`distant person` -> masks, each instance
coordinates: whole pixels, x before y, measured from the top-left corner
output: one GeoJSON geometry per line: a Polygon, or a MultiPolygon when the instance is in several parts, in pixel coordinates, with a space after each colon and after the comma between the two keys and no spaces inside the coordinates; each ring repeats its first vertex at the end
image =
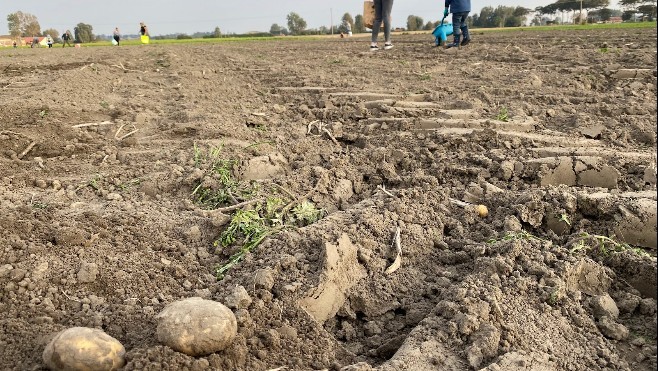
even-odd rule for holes
{"type": "Polygon", "coordinates": [[[31,48],[40,47],[39,40],[40,39],[36,36],[34,36],[32,40],[31,47],[31,48]]]}
{"type": "Polygon", "coordinates": [[[380,50],[377,41],[382,22],[383,22],[385,39],[384,50],[388,50],[393,48],[393,45],[391,41],[391,13],[393,4],[393,0],[374,0],[375,12],[375,18],[373,24],[370,51],[376,51],[380,50]]]}
{"type": "Polygon", "coordinates": [[[142,44],[148,44],[149,42],[149,32],[147,27],[144,22],[140,22],[140,37],[142,44]]]}
{"type": "Polygon", "coordinates": [[[148,31],[147,27],[144,22],[140,22],[140,31],[139,31],[141,36],[148,36],[148,31]]]}
{"type": "Polygon", "coordinates": [[[48,48],[52,48],[53,44],[53,37],[52,39],[51,35],[47,35],[46,39],[47,41],[48,48]]]}
{"type": "Polygon", "coordinates": [[[13,48],[17,48],[17,42],[15,41],[13,41],[13,48]]]}
{"type": "Polygon", "coordinates": [[[471,0],[445,0],[444,18],[452,11],[453,17],[453,32],[454,42],[446,45],[446,48],[465,46],[470,43],[471,39],[469,33],[468,27],[466,22],[468,15],[471,10],[471,0]]]}
{"type": "Polygon", "coordinates": [[[120,32],[118,28],[119,27],[116,27],[113,33],[113,40],[115,41],[117,46],[121,45],[120,44],[120,32]]]}
{"type": "Polygon", "coordinates": [[[63,47],[65,47],[67,44],[72,47],[71,43],[72,37],[70,30],[67,30],[62,36],[63,47]]]}

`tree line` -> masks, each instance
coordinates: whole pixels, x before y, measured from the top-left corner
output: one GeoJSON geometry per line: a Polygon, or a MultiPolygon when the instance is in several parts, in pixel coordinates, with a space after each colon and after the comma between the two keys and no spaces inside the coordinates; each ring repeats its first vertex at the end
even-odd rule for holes
{"type": "Polygon", "coordinates": [[[646,1],[648,0],[620,0],[620,4],[624,10],[622,12],[615,10],[609,8],[610,0],[557,0],[556,2],[543,6],[538,7],[534,10],[539,14],[544,15],[554,15],[558,13],[572,12],[573,18],[575,22],[581,22],[580,10],[588,11],[588,20],[592,21],[596,20],[607,21],[613,16],[621,16],[623,20],[629,20],[633,19],[637,16],[646,17],[652,21],[656,19],[656,0],[646,1]],[[590,12],[591,8],[596,10],[590,12]],[[578,16],[575,15],[578,11],[578,16]]]}
{"type": "MultiPolygon", "coordinates": [[[[18,11],[10,14],[7,17],[9,33],[13,38],[26,37],[36,37],[50,35],[56,42],[60,42],[60,32],[57,30],[52,28],[46,29],[42,31],[40,24],[36,16],[26,12],[18,11]]],[[[95,37],[93,33],[93,28],[91,25],[83,23],[79,23],[73,28],[74,42],[83,43],[95,41],[95,37]]]]}

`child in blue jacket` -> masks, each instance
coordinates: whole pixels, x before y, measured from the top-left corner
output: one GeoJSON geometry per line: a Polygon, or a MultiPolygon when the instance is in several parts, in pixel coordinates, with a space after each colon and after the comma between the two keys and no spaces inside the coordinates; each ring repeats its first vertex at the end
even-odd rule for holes
{"type": "Polygon", "coordinates": [[[471,10],[471,0],[445,0],[444,18],[446,16],[451,12],[453,15],[453,31],[454,43],[446,45],[446,48],[463,46],[467,45],[471,40],[466,22],[468,15],[471,10]]]}

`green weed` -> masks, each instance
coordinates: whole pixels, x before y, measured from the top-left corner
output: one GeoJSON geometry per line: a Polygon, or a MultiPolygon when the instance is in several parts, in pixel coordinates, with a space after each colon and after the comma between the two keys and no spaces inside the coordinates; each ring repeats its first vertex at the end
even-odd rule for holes
{"type": "Polygon", "coordinates": [[[524,230],[517,232],[509,232],[504,236],[500,239],[494,238],[488,240],[487,243],[491,244],[496,243],[500,241],[521,240],[529,240],[546,241],[524,230]]]}
{"type": "Polygon", "coordinates": [[[617,241],[612,237],[586,233],[588,232],[583,232],[571,245],[569,250],[571,254],[581,251],[594,251],[603,255],[608,256],[614,253],[620,253],[626,251],[632,251],[639,255],[650,255],[643,250],[637,247],[632,246],[627,243],[617,241]]]}
{"type": "Polygon", "coordinates": [[[257,246],[268,236],[274,233],[274,229],[268,226],[265,221],[259,214],[257,210],[239,210],[234,214],[228,227],[220,236],[219,240],[215,241],[215,245],[221,245],[221,247],[227,247],[241,240],[241,247],[235,253],[230,256],[228,261],[216,269],[216,275],[218,279],[223,278],[226,272],[234,266],[240,261],[252,250],[257,246]]]}
{"type": "Polygon", "coordinates": [[[42,210],[48,208],[49,206],[48,204],[39,202],[37,201],[38,202],[33,202],[31,203],[31,207],[35,209],[42,210]]]}
{"type": "Polygon", "coordinates": [[[310,202],[306,200],[292,209],[292,213],[294,218],[297,222],[303,226],[312,224],[321,219],[323,214],[323,210],[317,208],[310,202]]]}
{"type": "Polygon", "coordinates": [[[502,107],[501,107],[495,119],[499,121],[506,122],[510,121],[509,120],[509,114],[508,109],[504,106],[502,107]]]}
{"type": "Polygon", "coordinates": [[[128,181],[129,182],[119,184],[118,187],[121,191],[125,191],[129,190],[132,186],[138,185],[142,182],[141,181],[140,179],[135,179],[128,181]]]}
{"type": "Polygon", "coordinates": [[[99,182],[102,178],[103,177],[99,174],[96,174],[88,183],[87,185],[91,187],[95,190],[100,190],[99,182]]]}
{"type": "Polygon", "coordinates": [[[249,210],[238,210],[232,217],[228,227],[223,231],[214,243],[214,247],[226,248],[232,246],[239,246],[238,250],[229,257],[227,261],[216,268],[216,275],[218,279],[222,279],[227,271],[237,264],[266,238],[279,232],[285,228],[295,227],[295,223],[303,226],[311,224],[319,220],[324,214],[323,210],[316,208],[312,203],[305,201],[290,211],[291,216],[286,218],[286,208],[284,200],[278,197],[269,197],[262,203],[256,204],[254,208],[249,210]]]}
{"type": "Polygon", "coordinates": [[[252,195],[255,190],[254,187],[240,182],[233,176],[233,171],[236,161],[221,158],[222,146],[211,148],[205,152],[195,144],[193,149],[194,163],[197,168],[205,169],[206,173],[204,177],[198,182],[192,193],[196,203],[210,209],[214,209],[235,201],[235,197],[248,197],[252,195]]]}
{"type": "MultiPolygon", "coordinates": [[[[234,177],[235,160],[222,158],[222,146],[204,150],[194,143],[193,152],[195,168],[205,171],[192,192],[195,203],[210,209],[218,209],[228,204],[234,205],[246,200],[251,200],[252,209],[238,209],[232,216],[228,226],[218,237],[214,244],[215,248],[221,249],[230,248],[232,253],[226,262],[219,265],[216,269],[217,279],[223,278],[225,273],[241,261],[245,255],[254,249],[267,237],[277,233],[284,228],[309,225],[323,217],[324,212],[309,201],[304,201],[294,207],[297,198],[286,190],[289,200],[276,196],[267,196],[263,197],[262,190],[254,183],[245,184],[234,177]],[[259,196],[258,202],[253,202],[255,195],[259,196]]],[[[278,191],[283,187],[279,186],[278,191]]]]}

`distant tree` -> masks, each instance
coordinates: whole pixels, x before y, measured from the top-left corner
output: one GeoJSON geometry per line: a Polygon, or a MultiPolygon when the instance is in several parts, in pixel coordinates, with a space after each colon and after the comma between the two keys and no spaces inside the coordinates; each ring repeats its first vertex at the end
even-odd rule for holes
{"type": "Polygon", "coordinates": [[[221,30],[217,25],[211,35],[212,38],[220,38],[222,35],[221,30]]]}
{"type": "Polygon", "coordinates": [[[621,5],[625,7],[635,7],[641,3],[645,1],[642,0],[621,0],[619,1],[620,5],[621,5]]]}
{"type": "Polygon", "coordinates": [[[281,33],[282,27],[275,23],[271,26],[270,30],[270,34],[275,35],[280,35],[282,32],[281,33]]]}
{"type": "Polygon", "coordinates": [[[432,21],[428,21],[423,28],[425,30],[433,30],[434,28],[435,27],[433,22],[432,21]]]}
{"type": "Polygon", "coordinates": [[[363,15],[359,14],[355,16],[354,21],[353,33],[362,33],[366,32],[365,26],[364,24],[364,20],[363,15]]]}
{"type": "MultiPolygon", "coordinates": [[[[495,8],[488,6],[482,8],[479,15],[474,13],[471,19],[473,27],[489,28],[498,27],[519,27],[526,23],[526,18],[533,10],[519,6],[515,7],[505,6],[499,6],[495,8]]],[[[541,14],[551,14],[556,11],[552,8],[544,7],[539,7],[534,10],[541,14]]],[[[533,20],[533,24],[541,23],[540,19],[533,20]]]]}
{"type": "Polygon", "coordinates": [[[60,38],[58,37],[60,36],[59,31],[58,31],[55,29],[47,29],[43,31],[43,35],[51,35],[51,38],[52,36],[54,42],[57,43],[61,42],[60,38]]]}
{"type": "Polygon", "coordinates": [[[180,40],[191,39],[192,39],[192,37],[186,34],[181,34],[177,35],[176,39],[180,40]]]}
{"type": "Polygon", "coordinates": [[[350,14],[349,13],[345,13],[342,18],[340,26],[338,27],[338,31],[341,32],[348,33],[346,32],[352,31],[353,33],[354,25],[354,20],[350,14]]]}
{"type": "Polygon", "coordinates": [[[76,43],[87,43],[95,41],[95,36],[93,34],[93,28],[90,24],[79,23],[74,29],[74,35],[76,43]]]}
{"type": "Polygon", "coordinates": [[[287,22],[288,28],[292,34],[299,34],[306,29],[307,25],[306,21],[298,14],[294,12],[290,12],[287,17],[287,22]]]}
{"type": "Polygon", "coordinates": [[[641,5],[637,7],[638,12],[649,18],[650,22],[656,19],[656,9],[657,9],[656,5],[646,4],[645,5],[641,5]]]}
{"type": "Polygon", "coordinates": [[[424,25],[424,21],[421,17],[413,15],[409,15],[407,19],[407,30],[409,31],[413,31],[422,30],[424,25]]]}
{"type": "Polygon", "coordinates": [[[283,27],[281,27],[281,34],[286,35],[286,36],[290,34],[290,32],[287,28],[283,27]]]}
{"type": "Polygon", "coordinates": [[[7,16],[8,26],[9,31],[11,36],[15,37],[22,36],[37,36],[41,35],[41,31],[39,23],[37,17],[31,14],[18,11],[16,13],[12,13],[7,16]]]}

